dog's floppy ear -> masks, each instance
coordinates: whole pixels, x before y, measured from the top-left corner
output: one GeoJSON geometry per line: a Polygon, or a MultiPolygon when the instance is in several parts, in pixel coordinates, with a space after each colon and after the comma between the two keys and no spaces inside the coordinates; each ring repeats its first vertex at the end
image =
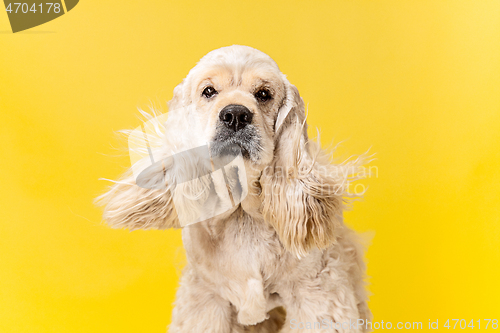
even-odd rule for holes
{"type": "MultiPolygon", "coordinates": [[[[283,78],[285,85],[285,97],[282,105],[279,109],[277,117],[275,123],[275,133],[277,133],[283,124],[288,115],[292,109],[298,108],[304,110],[303,100],[300,96],[297,88],[291,84],[289,82],[283,74],[283,78]]],[[[304,115],[304,112],[300,113],[304,115]]]]}
{"type": "Polygon", "coordinates": [[[299,257],[306,255],[309,251],[315,248],[323,249],[335,242],[335,228],[341,223],[342,215],[342,197],[344,193],[345,185],[334,166],[330,164],[329,158],[323,152],[318,143],[308,141],[304,103],[297,89],[285,79],[287,95],[283,104],[279,111],[275,126],[275,146],[274,159],[270,166],[263,171],[260,181],[262,189],[261,195],[263,204],[262,211],[265,218],[276,230],[282,243],[286,249],[299,257]]]}
{"type": "Polygon", "coordinates": [[[170,191],[166,189],[151,189],[143,188],[137,185],[131,172],[128,172],[125,176],[114,184],[109,191],[96,199],[96,204],[104,206],[103,218],[112,228],[125,228],[130,230],[143,229],[161,229],[176,228],[180,227],[170,191]]]}
{"type": "MultiPolygon", "coordinates": [[[[164,229],[181,227],[172,197],[171,187],[165,182],[165,164],[161,157],[155,158],[157,162],[145,171],[139,185],[137,175],[133,173],[134,169],[145,169],[143,164],[148,164],[152,156],[148,156],[133,165],[131,169],[106,192],[95,200],[96,205],[104,206],[103,218],[112,228],[125,228],[130,230],[143,229],[164,229]]],[[[174,89],[174,95],[169,104],[170,113],[169,117],[182,117],[182,112],[174,111],[182,108],[185,102],[184,81],[174,89]]],[[[160,128],[164,129],[164,124],[159,122],[158,117],[154,118],[143,113],[151,122],[149,127],[156,130],[160,128]]],[[[130,146],[131,138],[140,139],[144,138],[142,131],[129,131],[129,149],[133,150],[130,146]]],[[[141,146],[139,150],[149,150],[149,147],[141,146]]],[[[165,133],[156,133],[158,139],[165,133]]]]}

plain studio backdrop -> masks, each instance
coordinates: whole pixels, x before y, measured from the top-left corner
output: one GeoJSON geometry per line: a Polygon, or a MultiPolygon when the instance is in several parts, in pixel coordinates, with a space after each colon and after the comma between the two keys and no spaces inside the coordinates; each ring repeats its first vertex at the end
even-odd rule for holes
{"type": "Polygon", "coordinates": [[[323,146],[343,142],[336,155],[339,159],[371,149],[376,155],[376,174],[361,183],[370,186],[364,198],[346,214],[346,222],[358,231],[376,232],[367,256],[372,296],[370,302],[376,321],[421,321],[425,330],[429,320],[466,319],[500,318],[500,198],[500,1],[347,0],[337,1],[101,1],[83,0],[68,14],[25,32],[12,35],[6,13],[0,12],[0,326],[0,333],[38,332],[164,332],[170,319],[172,304],[184,258],[179,231],[137,231],[111,230],[101,223],[101,212],[91,201],[110,184],[98,178],[116,179],[130,164],[125,140],[118,140],[113,131],[140,126],[137,107],[145,108],[152,103],[166,112],[165,101],[172,97],[172,90],[205,53],[225,45],[246,44],[270,54],[301,93],[309,109],[310,136],[320,127],[323,146]]]}

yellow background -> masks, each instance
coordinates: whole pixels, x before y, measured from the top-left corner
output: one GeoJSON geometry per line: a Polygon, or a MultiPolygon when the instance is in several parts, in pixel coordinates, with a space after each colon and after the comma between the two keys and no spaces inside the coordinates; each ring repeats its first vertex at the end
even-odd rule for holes
{"type": "Polygon", "coordinates": [[[429,320],[464,319],[500,318],[500,1],[419,1],[415,0],[275,1],[102,1],[82,0],[71,12],[51,22],[22,33],[12,34],[3,8],[0,19],[0,332],[166,332],[183,257],[179,231],[114,231],[101,224],[99,211],[91,202],[108,184],[99,177],[116,179],[129,165],[125,141],[117,140],[112,131],[139,126],[137,107],[146,107],[150,102],[163,107],[174,89],[200,57],[212,49],[233,44],[247,44],[270,54],[300,91],[309,107],[309,125],[321,127],[323,145],[344,140],[339,154],[361,153],[370,147],[377,155],[378,176],[365,181],[370,187],[363,201],[347,214],[347,223],[360,231],[374,230],[376,234],[368,253],[372,311],[376,321],[422,321],[426,328],[429,320]]]}

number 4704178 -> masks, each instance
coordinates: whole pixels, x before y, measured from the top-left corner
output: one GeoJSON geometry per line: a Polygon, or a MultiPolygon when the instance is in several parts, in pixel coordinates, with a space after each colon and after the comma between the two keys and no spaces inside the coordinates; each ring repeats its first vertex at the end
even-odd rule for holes
{"type": "MultiPolygon", "coordinates": [[[[451,321],[454,322],[453,328],[450,324],[450,320],[449,318],[443,326],[449,329],[452,328],[454,329],[458,328],[462,329],[469,328],[473,329],[477,327],[477,329],[481,329],[481,319],[475,321],[472,319],[469,323],[464,319],[451,319],[451,321]],[[477,326],[475,326],[474,323],[477,323],[477,326]],[[458,325],[459,327],[456,326],[458,325]]],[[[484,322],[485,320],[485,324],[483,324],[483,328],[486,329],[490,328],[493,329],[497,329],[498,327],[498,319],[483,319],[484,322]]]]}
{"type": "Polygon", "coordinates": [[[35,13],[39,12],[40,13],[50,13],[51,11],[55,13],[61,13],[61,3],[45,3],[35,4],[34,2],[30,8],[28,3],[9,3],[7,7],[6,6],[6,11],[10,13],[26,13],[30,12],[35,13]]]}

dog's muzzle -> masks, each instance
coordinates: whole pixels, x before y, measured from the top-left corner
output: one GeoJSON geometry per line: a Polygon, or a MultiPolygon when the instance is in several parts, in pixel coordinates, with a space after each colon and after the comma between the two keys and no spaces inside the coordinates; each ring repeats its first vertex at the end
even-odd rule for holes
{"type": "Polygon", "coordinates": [[[224,107],[219,113],[219,119],[211,148],[212,154],[219,155],[236,155],[241,153],[243,157],[256,161],[260,158],[260,139],[256,125],[252,123],[254,114],[245,106],[236,104],[231,104],[224,107]]]}

